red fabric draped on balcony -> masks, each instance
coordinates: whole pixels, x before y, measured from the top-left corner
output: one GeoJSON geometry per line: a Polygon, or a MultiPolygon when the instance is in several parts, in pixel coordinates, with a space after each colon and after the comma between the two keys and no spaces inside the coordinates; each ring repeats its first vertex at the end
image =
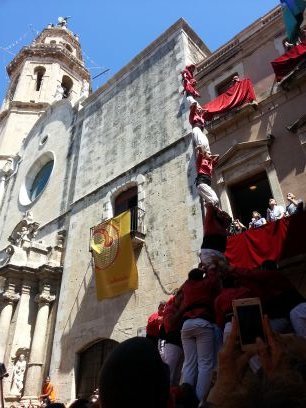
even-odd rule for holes
{"type": "Polygon", "coordinates": [[[225,254],[231,265],[244,268],[254,268],[259,266],[265,260],[271,260],[278,261],[301,254],[306,253],[306,242],[305,238],[306,224],[306,212],[293,215],[274,222],[269,223],[264,226],[257,229],[252,229],[238,235],[229,237],[227,241],[227,246],[225,254]]]}
{"type": "Polygon", "coordinates": [[[281,81],[284,77],[290,73],[298,64],[301,60],[306,60],[306,44],[300,44],[295,46],[281,56],[277,58],[271,62],[276,78],[277,82],[281,81]]]}
{"type": "Polygon", "coordinates": [[[246,103],[250,103],[256,99],[252,84],[250,80],[246,78],[238,81],[226,91],[213,100],[202,106],[203,109],[208,111],[203,114],[205,120],[211,120],[214,116],[240,106],[246,103]]]}

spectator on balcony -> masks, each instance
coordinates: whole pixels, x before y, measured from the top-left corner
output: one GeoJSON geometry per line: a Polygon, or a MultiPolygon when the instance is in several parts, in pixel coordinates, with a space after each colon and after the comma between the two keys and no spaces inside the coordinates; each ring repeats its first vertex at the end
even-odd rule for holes
{"type": "Polygon", "coordinates": [[[250,223],[249,224],[249,229],[253,229],[258,228],[266,224],[266,219],[263,217],[262,217],[260,213],[256,211],[253,211],[252,214],[252,219],[250,223]]]}
{"type": "Polygon", "coordinates": [[[274,198],[270,198],[269,201],[269,207],[267,210],[267,216],[266,218],[268,222],[270,222],[275,221],[284,217],[285,215],[285,208],[282,206],[277,204],[276,200],[274,198]]]}
{"type": "Polygon", "coordinates": [[[301,199],[297,199],[295,195],[292,193],[288,192],[287,195],[287,199],[289,204],[286,207],[286,215],[289,216],[299,212],[303,211],[303,202],[301,199]]]}
{"type": "Polygon", "coordinates": [[[234,219],[229,228],[229,234],[232,235],[237,235],[243,232],[247,229],[241,222],[239,219],[234,219]]]}
{"type": "Polygon", "coordinates": [[[197,189],[200,196],[205,203],[210,203],[215,206],[219,205],[219,200],[215,192],[211,186],[211,181],[213,169],[216,166],[219,159],[219,155],[213,155],[207,152],[203,153],[202,149],[199,146],[196,150],[196,156],[197,154],[196,163],[197,172],[196,183],[197,189]]]}

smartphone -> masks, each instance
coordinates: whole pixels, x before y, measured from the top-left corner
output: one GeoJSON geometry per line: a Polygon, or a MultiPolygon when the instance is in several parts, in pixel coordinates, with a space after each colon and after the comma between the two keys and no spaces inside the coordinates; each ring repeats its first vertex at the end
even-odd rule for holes
{"type": "Polygon", "coordinates": [[[261,303],[259,298],[247,298],[241,299],[233,300],[233,309],[236,320],[238,323],[240,342],[242,350],[247,350],[251,347],[256,343],[256,338],[259,337],[265,342],[265,336],[263,326],[263,321],[261,303]]]}

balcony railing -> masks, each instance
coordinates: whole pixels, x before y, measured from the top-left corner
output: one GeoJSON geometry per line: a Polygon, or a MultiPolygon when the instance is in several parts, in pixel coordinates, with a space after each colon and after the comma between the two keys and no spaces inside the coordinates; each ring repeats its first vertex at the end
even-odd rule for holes
{"type": "Polygon", "coordinates": [[[130,207],[131,217],[131,235],[134,246],[136,243],[136,245],[140,244],[144,242],[145,232],[145,228],[144,221],[145,211],[142,209],[138,207],[132,207],[131,209],[130,207]]]}

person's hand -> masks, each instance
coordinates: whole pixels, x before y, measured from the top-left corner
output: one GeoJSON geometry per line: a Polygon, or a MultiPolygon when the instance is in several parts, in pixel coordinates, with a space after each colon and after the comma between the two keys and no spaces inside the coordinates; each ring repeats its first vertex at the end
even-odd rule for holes
{"type": "Polygon", "coordinates": [[[217,405],[222,404],[227,398],[229,394],[239,386],[247,368],[249,359],[256,353],[256,346],[252,349],[242,353],[238,340],[237,342],[238,334],[238,325],[236,320],[233,316],[232,321],[232,328],[229,336],[221,351],[218,353],[218,371],[217,380],[214,386],[208,396],[207,401],[217,405]]]}
{"type": "Polygon", "coordinates": [[[270,325],[268,317],[265,315],[263,319],[263,326],[267,341],[266,343],[260,338],[256,338],[257,350],[261,362],[264,373],[267,377],[272,377],[274,374],[279,373],[279,370],[286,365],[285,357],[286,353],[285,347],[283,343],[279,334],[273,332],[270,325]]]}

